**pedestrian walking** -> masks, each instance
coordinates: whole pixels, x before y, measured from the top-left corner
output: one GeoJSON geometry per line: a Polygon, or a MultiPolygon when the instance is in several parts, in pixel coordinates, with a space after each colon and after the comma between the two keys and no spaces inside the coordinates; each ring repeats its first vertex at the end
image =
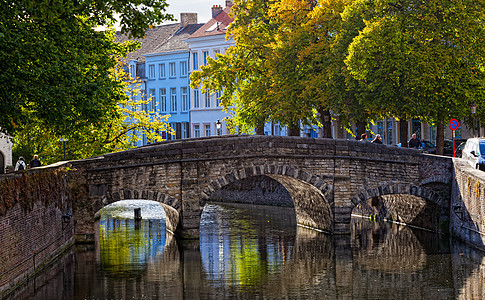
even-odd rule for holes
{"type": "Polygon", "coordinates": [[[16,171],[20,170],[24,170],[26,169],[26,165],[23,157],[21,156],[20,156],[17,162],[14,170],[16,171]]]}

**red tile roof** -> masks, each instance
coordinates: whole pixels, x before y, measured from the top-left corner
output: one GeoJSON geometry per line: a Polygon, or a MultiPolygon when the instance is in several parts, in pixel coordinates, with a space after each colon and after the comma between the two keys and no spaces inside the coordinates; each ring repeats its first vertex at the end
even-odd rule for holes
{"type": "Polygon", "coordinates": [[[227,28],[234,19],[229,16],[232,5],[231,5],[224,8],[220,13],[210,20],[190,36],[189,39],[194,38],[200,37],[217,35],[226,34],[227,28]]]}

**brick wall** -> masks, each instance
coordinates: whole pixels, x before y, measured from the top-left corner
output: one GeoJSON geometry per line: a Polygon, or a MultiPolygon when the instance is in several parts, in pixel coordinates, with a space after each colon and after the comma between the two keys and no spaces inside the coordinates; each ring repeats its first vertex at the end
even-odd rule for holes
{"type": "Polygon", "coordinates": [[[485,172],[477,170],[470,166],[465,160],[458,158],[454,160],[454,179],[452,187],[452,192],[450,214],[450,231],[456,237],[480,249],[485,250],[485,172]]]}
{"type": "Polygon", "coordinates": [[[1,185],[4,189],[0,198],[2,209],[0,215],[0,298],[33,275],[44,267],[57,256],[74,243],[74,228],[72,219],[68,218],[64,224],[62,216],[71,210],[70,202],[67,197],[66,186],[58,183],[54,184],[56,178],[63,181],[62,175],[47,170],[42,173],[38,171],[29,173],[23,172],[9,177],[8,181],[1,181],[1,185]],[[12,187],[21,182],[22,191],[8,190],[8,186],[12,187]],[[48,198],[56,194],[62,199],[56,199],[48,198]],[[24,191],[32,187],[32,192],[24,191]],[[33,186],[40,188],[34,191],[33,186]],[[37,187],[35,183],[42,183],[37,187]]]}

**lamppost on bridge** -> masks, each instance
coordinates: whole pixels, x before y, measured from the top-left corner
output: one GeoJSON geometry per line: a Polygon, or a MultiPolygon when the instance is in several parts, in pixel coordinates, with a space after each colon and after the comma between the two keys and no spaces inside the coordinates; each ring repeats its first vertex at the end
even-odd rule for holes
{"type": "Polygon", "coordinates": [[[216,125],[216,129],[218,137],[220,134],[221,136],[221,131],[222,125],[220,121],[221,120],[217,120],[216,125]]]}
{"type": "Polygon", "coordinates": [[[66,158],[66,148],[65,144],[66,140],[64,137],[61,137],[60,140],[63,144],[64,160],[65,162],[66,158]]]}
{"type": "Polygon", "coordinates": [[[472,122],[473,132],[473,136],[476,137],[475,130],[475,120],[476,110],[476,106],[475,102],[473,102],[470,107],[473,120],[472,119],[473,124],[472,122]]]}

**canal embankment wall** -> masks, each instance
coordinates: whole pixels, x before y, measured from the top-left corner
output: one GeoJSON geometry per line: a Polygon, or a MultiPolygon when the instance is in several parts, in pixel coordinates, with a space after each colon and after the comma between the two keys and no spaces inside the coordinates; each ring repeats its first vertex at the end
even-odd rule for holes
{"type": "Polygon", "coordinates": [[[68,184],[67,172],[57,169],[46,169],[20,172],[0,178],[0,232],[0,299],[7,295],[17,287],[31,278],[66,250],[74,244],[74,230],[73,221],[69,214],[72,210],[68,184]]]}
{"type": "Polygon", "coordinates": [[[450,231],[453,236],[465,242],[470,244],[479,249],[485,251],[485,172],[473,168],[466,160],[459,158],[454,158],[454,178],[452,186],[452,190],[450,210],[450,231]]]}

